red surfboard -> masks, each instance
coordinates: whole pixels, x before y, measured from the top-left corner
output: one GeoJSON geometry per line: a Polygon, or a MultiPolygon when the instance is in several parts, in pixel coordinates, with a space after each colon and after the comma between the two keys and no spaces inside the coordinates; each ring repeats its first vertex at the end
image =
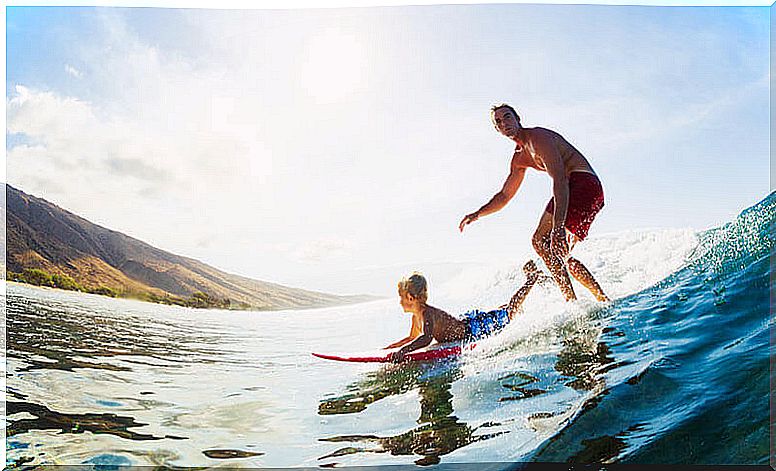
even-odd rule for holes
{"type": "MultiPolygon", "coordinates": [[[[463,350],[469,350],[475,347],[476,343],[470,343],[465,345],[457,344],[444,344],[424,350],[410,352],[405,355],[406,361],[430,361],[460,355],[463,350]]],[[[349,354],[328,354],[312,353],[313,356],[324,359],[330,360],[347,362],[370,363],[374,362],[383,363],[390,362],[389,358],[390,352],[384,353],[380,352],[380,354],[369,355],[349,354]]]]}

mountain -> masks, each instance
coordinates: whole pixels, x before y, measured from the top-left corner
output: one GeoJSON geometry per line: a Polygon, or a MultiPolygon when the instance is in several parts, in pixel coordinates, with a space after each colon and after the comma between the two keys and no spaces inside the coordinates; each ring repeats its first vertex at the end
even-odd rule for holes
{"type": "Polygon", "coordinates": [[[121,233],[94,224],[45,200],[27,194],[6,184],[6,267],[9,279],[158,302],[206,307],[222,307],[263,310],[310,308],[367,301],[374,298],[366,296],[341,296],[293,288],[226,273],[194,259],[169,253],[121,233]]]}

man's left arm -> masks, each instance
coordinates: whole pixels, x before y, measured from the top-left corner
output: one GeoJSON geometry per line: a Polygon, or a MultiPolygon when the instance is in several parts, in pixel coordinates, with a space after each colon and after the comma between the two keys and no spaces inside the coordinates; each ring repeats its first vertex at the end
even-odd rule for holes
{"type": "Polygon", "coordinates": [[[536,151],[541,157],[545,165],[546,171],[553,181],[554,212],[553,216],[552,245],[557,247],[561,252],[557,254],[565,258],[568,251],[566,240],[565,220],[566,220],[569,199],[569,188],[565,165],[554,141],[549,133],[545,132],[541,132],[536,137],[534,143],[534,147],[536,151]]]}

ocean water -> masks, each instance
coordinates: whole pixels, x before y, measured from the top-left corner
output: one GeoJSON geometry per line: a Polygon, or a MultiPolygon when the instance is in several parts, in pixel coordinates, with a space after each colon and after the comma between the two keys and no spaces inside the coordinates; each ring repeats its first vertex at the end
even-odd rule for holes
{"type": "MultiPolygon", "coordinates": [[[[495,470],[516,462],[683,464],[767,464],[769,460],[769,362],[774,353],[769,341],[772,326],[770,260],[774,250],[774,193],[729,223],[713,230],[640,230],[594,237],[574,249],[615,301],[600,305],[584,292],[576,303],[564,304],[556,287],[546,283],[533,288],[521,314],[502,332],[460,357],[439,362],[395,365],[337,363],[313,358],[310,353],[372,350],[404,336],[409,322],[394,299],[320,310],[273,312],[202,311],[8,284],[6,301],[6,466],[22,469],[43,464],[86,464],[109,470],[131,465],[219,467],[334,467],[396,465],[444,467],[456,463],[489,463],[495,470]]],[[[454,313],[501,304],[523,283],[523,273],[513,264],[469,270],[432,288],[430,303],[454,313]]]]}

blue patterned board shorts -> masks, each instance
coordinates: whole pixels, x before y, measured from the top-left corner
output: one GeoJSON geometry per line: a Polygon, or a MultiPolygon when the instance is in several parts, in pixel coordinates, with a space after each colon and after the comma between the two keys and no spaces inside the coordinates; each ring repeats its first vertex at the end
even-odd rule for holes
{"type": "Polygon", "coordinates": [[[490,311],[482,311],[476,310],[468,312],[464,316],[467,326],[467,340],[471,341],[483,338],[493,334],[505,327],[510,321],[507,309],[497,309],[490,311]]]}

